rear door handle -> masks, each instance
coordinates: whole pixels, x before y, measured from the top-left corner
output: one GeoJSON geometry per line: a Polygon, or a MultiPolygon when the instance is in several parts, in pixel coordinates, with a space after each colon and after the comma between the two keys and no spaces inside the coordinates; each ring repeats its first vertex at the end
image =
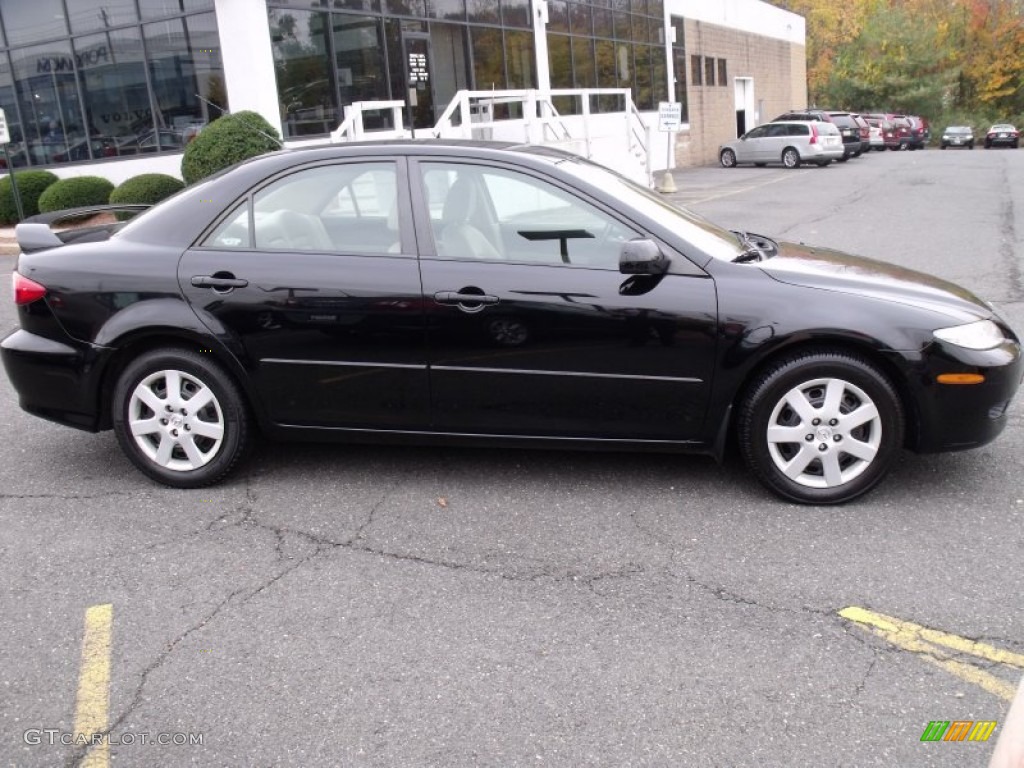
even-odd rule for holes
{"type": "Polygon", "coordinates": [[[236,288],[243,288],[248,286],[248,280],[236,278],[235,277],[198,275],[191,278],[191,284],[193,287],[206,288],[211,288],[217,290],[224,290],[236,288]]]}

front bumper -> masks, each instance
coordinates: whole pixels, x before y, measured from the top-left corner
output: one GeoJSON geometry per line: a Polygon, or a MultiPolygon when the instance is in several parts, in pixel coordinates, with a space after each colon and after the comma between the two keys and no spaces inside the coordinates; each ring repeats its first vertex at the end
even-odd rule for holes
{"type": "Polygon", "coordinates": [[[968,350],[937,342],[930,345],[913,364],[907,380],[911,397],[917,409],[917,433],[908,435],[909,448],[922,453],[962,450],[981,446],[994,440],[1007,425],[1007,412],[1024,376],[1024,361],[1019,343],[1008,341],[999,347],[983,351],[968,350]],[[943,373],[978,373],[985,376],[984,383],[972,385],[938,384],[937,376],[943,373]]]}
{"type": "Polygon", "coordinates": [[[0,341],[0,358],[11,382],[18,394],[21,407],[31,414],[72,427],[89,431],[99,431],[99,366],[101,350],[91,345],[58,342],[23,330],[17,330],[0,341]]]}

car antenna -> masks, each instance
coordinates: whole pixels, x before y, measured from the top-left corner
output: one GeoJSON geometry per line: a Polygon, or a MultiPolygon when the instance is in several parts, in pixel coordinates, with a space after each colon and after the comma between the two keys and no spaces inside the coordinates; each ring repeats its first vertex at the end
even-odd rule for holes
{"type": "MultiPolygon", "coordinates": [[[[232,114],[229,110],[208,100],[196,92],[195,96],[207,105],[216,109],[227,115],[232,114]]],[[[281,139],[268,134],[260,129],[252,126],[246,126],[269,140],[276,142],[278,145],[283,146],[283,142],[281,139]]]]}

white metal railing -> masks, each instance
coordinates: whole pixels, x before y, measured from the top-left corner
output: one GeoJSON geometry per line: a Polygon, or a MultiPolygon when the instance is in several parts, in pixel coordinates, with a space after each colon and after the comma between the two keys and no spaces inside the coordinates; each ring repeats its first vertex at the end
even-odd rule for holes
{"type": "Polygon", "coordinates": [[[500,139],[558,147],[612,166],[638,180],[641,172],[647,185],[652,185],[652,129],[636,106],[629,89],[592,88],[579,89],[476,91],[460,90],[444,110],[433,128],[413,131],[404,128],[402,115],[407,105],[402,101],[374,101],[356,102],[344,107],[344,121],[330,135],[331,142],[420,137],[471,139],[500,139]],[[363,114],[390,110],[392,129],[366,131],[363,114]],[[594,109],[594,99],[615,99],[618,110],[594,109]],[[573,101],[571,114],[562,115],[553,103],[559,98],[573,101]],[[496,117],[498,107],[507,107],[508,117],[496,117]]]}
{"type": "Polygon", "coordinates": [[[402,114],[406,106],[405,102],[397,100],[391,101],[374,101],[354,102],[344,107],[344,119],[337,129],[330,134],[330,142],[335,143],[346,141],[360,141],[366,138],[378,139],[411,138],[412,134],[403,127],[403,118],[402,114]],[[385,111],[391,110],[393,128],[381,130],[366,131],[363,118],[364,113],[385,111]]]}
{"type": "Polygon", "coordinates": [[[541,91],[533,89],[497,91],[459,91],[443,112],[430,133],[434,138],[493,138],[494,129],[506,129],[505,138],[511,138],[507,131],[515,132],[514,125],[521,124],[521,136],[526,143],[563,146],[590,159],[594,158],[596,137],[592,130],[593,98],[608,97],[621,99],[622,110],[601,111],[601,115],[621,115],[627,149],[643,169],[647,183],[652,184],[651,130],[636,107],[629,89],[556,89],[541,91]],[[582,137],[573,137],[566,122],[553,103],[558,97],[575,100],[574,113],[581,117],[582,137]],[[518,105],[518,109],[510,109],[511,117],[495,119],[495,108],[499,105],[518,105]]]}

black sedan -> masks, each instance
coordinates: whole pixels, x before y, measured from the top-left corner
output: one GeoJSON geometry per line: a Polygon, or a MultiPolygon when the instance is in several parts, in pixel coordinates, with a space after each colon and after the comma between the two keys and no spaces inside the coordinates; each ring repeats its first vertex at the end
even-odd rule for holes
{"type": "Polygon", "coordinates": [[[721,457],[733,434],[754,475],[790,501],[831,504],[852,499],[878,483],[902,447],[922,452],[980,447],[999,435],[1024,370],[1018,338],[991,306],[954,284],[879,262],[719,227],[598,166],[554,150],[495,144],[398,142],[312,148],[265,155],[186,190],[127,223],[81,235],[56,235],[44,224],[21,224],[14,290],[21,327],[0,343],[4,365],[26,411],[86,431],[112,429],[134,465],[159,482],[178,487],[199,487],[221,480],[241,459],[255,429],[279,438],[438,442],[701,452],[721,457]]]}
{"type": "Polygon", "coordinates": [[[992,126],[987,133],[984,143],[986,149],[999,146],[1004,146],[1016,149],[1019,147],[1020,132],[1012,125],[1008,124],[997,124],[992,126]]]}

